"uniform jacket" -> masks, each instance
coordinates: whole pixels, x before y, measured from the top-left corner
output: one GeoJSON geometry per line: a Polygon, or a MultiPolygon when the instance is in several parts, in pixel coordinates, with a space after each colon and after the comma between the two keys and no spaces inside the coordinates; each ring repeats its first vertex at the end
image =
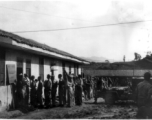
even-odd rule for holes
{"type": "Polygon", "coordinates": [[[37,91],[39,95],[42,95],[42,91],[43,85],[41,81],[39,81],[38,87],[37,91]]]}
{"type": "Polygon", "coordinates": [[[65,84],[63,79],[61,80],[59,80],[59,90],[62,90],[64,88],[65,84]]]}
{"type": "Polygon", "coordinates": [[[33,80],[30,85],[31,89],[31,94],[35,94],[36,90],[35,88],[36,86],[36,82],[33,80]]]}
{"type": "Polygon", "coordinates": [[[150,97],[152,94],[152,86],[148,81],[144,80],[145,81],[141,82],[137,85],[136,94],[136,100],[139,107],[149,105],[150,103],[150,97]]]}
{"type": "Polygon", "coordinates": [[[44,84],[45,92],[47,92],[48,90],[48,92],[52,90],[52,81],[50,80],[46,80],[44,84]]]}

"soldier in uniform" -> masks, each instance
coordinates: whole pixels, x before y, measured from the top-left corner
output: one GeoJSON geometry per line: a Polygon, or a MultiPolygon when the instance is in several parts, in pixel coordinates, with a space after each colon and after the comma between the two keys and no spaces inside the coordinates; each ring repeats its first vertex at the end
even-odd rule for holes
{"type": "Polygon", "coordinates": [[[44,84],[44,88],[45,100],[45,105],[47,108],[51,107],[51,98],[52,84],[51,77],[48,73],[47,78],[47,79],[44,84]]]}
{"type": "Polygon", "coordinates": [[[92,78],[94,82],[94,87],[93,85],[94,89],[94,103],[97,103],[97,81],[96,77],[94,77],[92,78]]]}
{"type": "Polygon", "coordinates": [[[23,96],[22,93],[22,84],[23,80],[22,73],[21,73],[18,78],[17,81],[17,86],[16,84],[17,90],[17,100],[16,98],[17,102],[17,106],[18,108],[21,103],[23,98],[21,97],[23,96]]]}
{"type": "Polygon", "coordinates": [[[94,83],[95,81],[94,86],[94,93],[95,91],[94,96],[94,101],[95,99],[94,103],[97,103],[97,99],[99,96],[98,97],[99,94],[97,93],[101,92],[102,88],[102,82],[100,78],[98,77],[94,77],[94,83]]]}
{"type": "Polygon", "coordinates": [[[30,104],[30,81],[27,75],[28,74],[24,74],[24,76],[23,80],[25,84],[26,87],[25,90],[26,88],[25,93],[25,101],[26,105],[30,104]]]}
{"type": "Polygon", "coordinates": [[[82,90],[83,82],[81,78],[81,75],[79,75],[77,80],[76,89],[76,104],[78,105],[82,105],[82,90]]]}
{"type": "Polygon", "coordinates": [[[43,86],[42,79],[41,81],[41,76],[38,77],[37,86],[37,106],[40,106],[42,109],[43,105],[42,95],[43,89],[42,91],[43,86]]]}
{"type": "Polygon", "coordinates": [[[28,92],[27,87],[28,89],[27,85],[28,79],[26,79],[26,74],[25,74],[23,79],[22,80],[22,91],[21,89],[22,93],[22,105],[27,105],[28,101],[28,97],[27,90],[28,92]]]}
{"type": "Polygon", "coordinates": [[[91,83],[90,79],[87,79],[86,84],[87,94],[87,98],[90,99],[91,97],[91,83]]]}
{"type": "Polygon", "coordinates": [[[87,79],[85,77],[83,80],[83,88],[84,96],[85,100],[88,100],[87,94],[87,90],[86,85],[87,79]]]}
{"type": "Polygon", "coordinates": [[[65,81],[63,79],[61,74],[58,75],[59,81],[59,104],[60,106],[64,106],[64,101],[65,93],[64,95],[65,87],[65,82],[64,84],[65,81]]]}
{"type": "Polygon", "coordinates": [[[70,75],[70,77],[67,81],[67,103],[68,101],[67,107],[69,107],[74,106],[75,103],[74,92],[73,86],[74,87],[73,75],[70,75]]]}
{"type": "Polygon", "coordinates": [[[31,105],[33,105],[33,107],[35,102],[36,98],[35,100],[36,89],[35,88],[36,84],[35,80],[35,76],[31,76],[31,83],[30,88],[31,86],[31,92],[30,97],[31,95],[30,99],[31,97],[31,105]]]}
{"type": "Polygon", "coordinates": [[[52,84],[52,104],[54,108],[56,106],[55,102],[56,98],[56,93],[58,84],[53,75],[51,76],[52,84]]]}
{"type": "Polygon", "coordinates": [[[151,102],[152,96],[152,85],[150,84],[150,80],[151,74],[148,72],[147,71],[144,75],[144,81],[140,82],[137,86],[136,93],[136,99],[138,107],[137,118],[144,119],[150,116],[151,114],[152,113],[148,112],[152,110],[150,109],[152,105],[152,100],[151,102]]]}

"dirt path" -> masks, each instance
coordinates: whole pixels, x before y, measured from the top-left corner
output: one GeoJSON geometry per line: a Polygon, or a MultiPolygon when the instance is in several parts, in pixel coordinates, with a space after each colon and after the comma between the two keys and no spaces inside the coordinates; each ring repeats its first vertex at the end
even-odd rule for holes
{"type": "Polygon", "coordinates": [[[21,114],[18,116],[13,116],[8,118],[26,119],[51,119],[55,118],[57,119],[61,118],[63,119],[68,118],[70,119],[75,118],[79,119],[80,118],[89,118],[94,119],[115,118],[115,119],[119,118],[121,119],[130,118],[134,119],[135,118],[136,110],[137,110],[134,106],[128,105],[123,106],[117,105],[112,106],[108,107],[105,105],[103,99],[99,99],[98,102],[98,104],[93,104],[93,100],[88,101],[86,102],[81,106],[76,106],[69,108],[63,107],[59,107],[48,109],[38,109],[34,111],[30,112],[26,114],[21,114]]]}

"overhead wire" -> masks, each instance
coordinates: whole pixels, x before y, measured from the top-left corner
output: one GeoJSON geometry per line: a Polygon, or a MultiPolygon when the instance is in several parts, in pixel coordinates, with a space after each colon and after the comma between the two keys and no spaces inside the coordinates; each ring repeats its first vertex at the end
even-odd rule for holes
{"type": "MultiPolygon", "coordinates": [[[[54,29],[42,30],[38,30],[24,31],[16,31],[11,33],[22,33],[37,32],[42,32],[57,31],[70,30],[79,29],[94,28],[98,27],[111,26],[117,25],[130,24],[143,22],[147,22],[152,21],[152,20],[145,20],[143,21],[135,21],[127,22],[119,23],[105,24],[100,25],[88,26],[76,27],[66,28],[54,29]]],[[[76,20],[85,21],[94,23],[98,23],[96,22],[85,20],[72,18],[60,16],[51,15],[49,14],[41,13],[30,11],[23,10],[19,9],[13,8],[2,6],[0,6],[0,8],[10,9],[13,10],[25,12],[31,13],[44,15],[54,17],[62,18],[66,19],[70,19],[71,21],[71,19],[76,20]]]]}
{"type": "Polygon", "coordinates": [[[118,25],[131,24],[144,22],[148,22],[152,21],[152,20],[146,20],[144,21],[136,21],[128,22],[120,23],[106,24],[99,25],[93,26],[89,26],[75,27],[67,28],[53,29],[43,30],[39,30],[25,31],[16,31],[11,33],[23,33],[36,32],[43,32],[56,31],[70,30],[78,29],[82,29],[93,28],[100,27],[113,26],[118,25]]]}
{"type": "Polygon", "coordinates": [[[63,16],[58,16],[49,14],[36,12],[32,11],[28,11],[20,9],[13,8],[2,6],[0,6],[0,8],[9,9],[17,11],[25,12],[30,13],[43,15],[51,17],[53,17],[65,19],[75,20],[79,21],[83,21],[93,23],[99,23],[101,22],[96,22],[87,20],[81,19],[72,18],[63,16]]]}

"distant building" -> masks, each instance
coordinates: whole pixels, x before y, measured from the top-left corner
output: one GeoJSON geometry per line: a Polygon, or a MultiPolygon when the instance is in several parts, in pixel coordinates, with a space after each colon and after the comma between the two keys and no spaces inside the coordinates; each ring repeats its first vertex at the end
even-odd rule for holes
{"type": "Polygon", "coordinates": [[[20,73],[24,74],[25,72],[29,77],[33,74],[36,78],[40,75],[44,81],[46,78],[47,74],[53,74],[55,77],[55,79],[58,79],[58,74],[63,74],[63,71],[64,67],[67,72],[72,74],[77,75],[82,73],[81,65],[84,64],[88,64],[89,62],[87,61],[70,54],[60,50],[48,46],[44,44],[41,44],[35,41],[21,37],[17,35],[4,31],[0,30],[0,111],[2,111],[8,109],[11,105],[13,101],[13,98],[11,88],[11,83],[12,83],[16,80],[18,80],[18,77],[20,73]]]}

